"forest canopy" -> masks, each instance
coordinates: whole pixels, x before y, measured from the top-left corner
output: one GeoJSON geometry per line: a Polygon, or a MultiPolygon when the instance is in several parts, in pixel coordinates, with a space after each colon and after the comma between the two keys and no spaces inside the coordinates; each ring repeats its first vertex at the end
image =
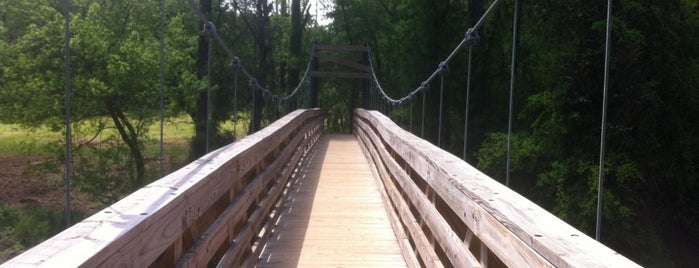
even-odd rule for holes
{"type": "MultiPolygon", "coordinates": [[[[520,1],[519,41],[512,42],[514,1],[504,1],[479,32],[472,50],[472,71],[468,73],[468,49],[460,52],[448,67],[444,86],[443,129],[438,132],[438,113],[429,113],[423,123],[417,119],[421,109],[439,110],[439,90],[428,90],[424,108],[421,102],[391,109],[392,119],[419,135],[413,124],[425,124],[425,139],[441,142],[443,149],[460,156],[467,147],[465,160],[504,183],[512,46],[517,46],[512,145],[511,187],[586,233],[594,236],[603,84],[607,0],[545,1],[520,1]],[[467,141],[463,141],[467,100],[469,119],[467,141]],[[467,76],[471,77],[470,100],[465,99],[467,76]]],[[[616,0],[613,7],[609,101],[602,236],[602,242],[646,266],[698,266],[699,232],[699,119],[699,0],[640,1],[616,0]]],[[[219,35],[258,80],[275,94],[286,95],[301,80],[312,42],[371,46],[373,64],[383,86],[393,96],[402,96],[415,89],[452,50],[492,1],[478,0],[403,0],[395,1],[349,0],[319,1],[328,13],[329,24],[318,24],[309,0],[197,1],[198,7],[215,25],[219,35]]],[[[77,131],[75,143],[92,149],[81,157],[84,164],[97,154],[103,162],[76,168],[76,177],[82,176],[83,186],[94,191],[119,190],[117,195],[100,197],[108,203],[158,177],[151,159],[145,154],[146,127],[159,119],[160,13],[158,1],[115,1],[73,0],[71,8],[71,55],[74,124],[92,126],[77,131]],[[113,143],[123,146],[111,153],[84,142],[106,129],[117,129],[113,143]],[[126,166],[118,176],[95,177],[99,167],[126,166]],[[105,179],[115,183],[99,186],[105,179]]],[[[251,132],[260,128],[263,114],[277,112],[263,102],[264,97],[241,78],[238,104],[233,102],[234,69],[226,51],[202,34],[202,22],[186,0],[166,0],[165,78],[166,116],[190,116],[196,129],[190,148],[191,159],[204,153],[206,123],[210,124],[212,145],[217,146],[234,141],[236,136],[219,127],[232,118],[246,118],[251,132]],[[207,86],[210,91],[210,111],[207,107],[207,86]]],[[[57,132],[63,131],[64,93],[64,1],[1,0],[0,13],[0,123],[15,123],[30,127],[46,126],[57,132]]],[[[323,84],[322,107],[340,118],[353,108],[353,86],[332,81],[323,84]]],[[[344,131],[341,126],[329,130],[344,131]]]]}

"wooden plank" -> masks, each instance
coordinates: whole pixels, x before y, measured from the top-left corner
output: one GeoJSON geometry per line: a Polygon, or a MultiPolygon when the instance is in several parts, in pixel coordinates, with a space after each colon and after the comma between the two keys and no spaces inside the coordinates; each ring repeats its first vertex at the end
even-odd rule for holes
{"type": "Polygon", "coordinates": [[[275,122],[267,128],[240,141],[212,152],[181,169],[137,191],[125,198],[33,248],[4,264],[8,267],[13,267],[29,265],[50,267],[69,266],[105,267],[114,266],[132,266],[141,267],[149,265],[182,236],[183,232],[202,215],[234,184],[241,168],[248,171],[256,165],[248,162],[249,158],[262,159],[265,152],[271,151],[280,133],[289,134],[307,119],[322,114],[319,110],[298,110],[275,122]],[[260,153],[252,147],[259,147],[264,153],[260,153]]]}
{"type": "Polygon", "coordinates": [[[194,246],[178,264],[179,267],[198,267],[205,266],[221,245],[229,236],[224,233],[229,230],[227,227],[233,225],[237,222],[248,219],[242,218],[247,215],[245,212],[253,202],[255,197],[264,190],[263,186],[268,184],[273,177],[277,175],[289,158],[302,140],[303,136],[297,134],[294,139],[287,145],[276,159],[266,167],[264,171],[236,197],[233,201],[217,220],[213,223],[194,246]]]}
{"type": "Polygon", "coordinates": [[[401,220],[396,211],[396,209],[392,203],[389,195],[382,181],[378,172],[378,169],[372,156],[367,147],[366,140],[361,135],[357,135],[362,151],[369,162],[370,168],[378,188],[385,208],[389,217],[389,221],[399,243],[401,248],[406,265],[410,268],[416,268],[421,266],[410,244],[410,238],[402,226],[401,220]]]}
{"type": "Polygon", "coordinates": [[[344,58],[328,55],[318,53],[316,56],[318,57],[321,64],[329,62],[355,69],[359,71],[365,72],[369,72],[370,71],[370,67],[362,63],[359,63],[355,61],[344,58]]]}
{"type": "MultiPolygon", "coordinates": [[[[480,205],[476,203],[468,196],[454,193],[455,189],[448,189],[439,182],[446,180],[441,172],[426,168],[422,163],[433,160],[427,160],[397,144],[402,137],[393,135],[392,128],[394,124],[376,119],[381,115],[370,114],[366,116],[361,116],[362,120],[367,119],[396,152],[402,156],[412,167],[450,206],[455,202],[459,202],[459,207],[455,210],[459,216],[474,233],[482,241],[499,257],[509,266],[540,267],[552,267],[548,262],[514,235],[509,233],[506,227],[497,221],[492,219],[488,213],[481,213],[480,205]]],[[[418,142],[422,139],[417,139],[403,142],[416,142],[420,147],[414,150],[427,150],[431,144],[418,142]]],[[[435,161],[442,159],[438,155],[434,155],[438,158],[435,161]]]]}
{"type": "Polygon", "coordinates": [[[263,251],[258,267],[289,267],[321,265],[332,266],[348,265],[361,267],[373,264],[406,267],[397,241],[389,224],[384,208],[380,206],[381,200],[365,159],[362,155],[356,140],[350,135],[322,136],[315,155],[311,160],[303,179],[298,182],[299,187],[292,191],[274,236],[263,251]],[[370,203],[378,204],[373,211],[358,213],[351,208],[346,210],[342,204],[352,204],[357,197],[373,198],[370,203]],[[357,233],[376,237],[381,238],[377,240],[358,239],[357,233]],[[345,169],[344,165],[351,165],[351,169],[345,169]],[[367,213],[374,216],[365,217],[367,213]],[[375,250],[381,253],[376,255],[375,250]]]}
{"type": "MultiPolygon", "coordinates": [[[[255,242],[251,239],[262,230],[262,224],[267,218],[273,205],[277,203],[279,196],[284,188],[287,180],[291,174],[292,169],[287,168],[279,175],[277,171],[269,173],[281,178],[281,180],[276,180],[274,186],[270,189],[262,200],[258,204],[256,209],[247,220],[247,223],[242,232],[237,237],[234,244],[223,256],[217,267],[228,267],[237,266],[238,260],[243,256],[245,251],[251,250],[250,246],[255,242]]],[[[291,161],[283,161],[289,165],[295,166],[302,154],[301,151],[297,150],[291,161]]],[[[309,124],[302,133],[308,133],[309,129],[314,127],[309,124]]],[[[304,136],[298,135],[297,139],[304,136]]],[[[255,258],[257,256],[250,256],[255,258]]]]}
{"type": "Polygon", "coordinates": [[[456,157],[401,129],[380,113],[357,109],[355,118],[366,120],[376,129],[387,143],[410,164],[413,168],[439,195],[489,249],[509,266],[606,267],[638,267],[638,265],[577,230],[527,199],[487,176],[456,157]]]}
{"type": "Polygon", "coordinates": [[[419,225],[415,217],[412,213],[408,204],[402,197],[400,192],[392,181],[376,149],[364,132],[357,133],[360,139],[364,140],[367,145],[366,147],[375,161],[373,162],[376,166],[380,177],[387,192],[401,219],[403,226],[407,229],[407,233],[412,240],[416,247],[410,251],[415,250],[417,255],[426,266],[431,267],[444,267],[431,244],[419,225]]]}
{"type": "Polygon", "coordinates": [[[323,44],[316,44],[313,46],[313,50],[316,51],[322,50],[329,51],[337,51],[356,52],[366,52],[369,50],[369,46],[357,46],[345,45],[323,44]]]}
{"type": "MultiPolygon", "coordinates": [[[[289,189],[295,180],[299,178],[297,171],[309,156],[310,157],[309,153],[315,146],[320,136],[323,123],[323,118],[317,118],[308,128],[311,130],[305,132],[304,136],[306,141],[295,154],[292,160],[288,163],[286,168],[282,172],[281,178],[286,178],[283,187],[283,191],[276,198],[274,202],[273,212],[271,213],[263,228],[265,233],[260,234],[256,242],[257,245],[252,256],[247,259],[251,262],[254,257],[254,263],[256,263],[264,248],[274,233],[274,227],[276,227],[279,222],[282,206],[284,205],[284,201],[289,194],[289,189]]],[[[247,267],[248,265],[243,264],[243,267],[247,267]]]]}
{"type": "Polygon", "coordinates": [[[356,129],[362,131],[374,141],[374,145],[379,153],[382,160],[405,194],[416,209],[425,223],[432,233],[436,241],[444,251],[452,266],[457,267],[482,267],[478,261],[468,249],[442,216],[439,213],[432,202],[422,192],[415,183],[408,175],[388,153],[382,141],[363,120],[355,120],[356,129]]]}
{"type": "Polygon", "coordinates": [[[351,72],[343,72],[323,71],[314,71],[310,72],[311,77],[326,78],[337,78],[358,79],[369,79],[369,74],[367,73],[351,72]]]}

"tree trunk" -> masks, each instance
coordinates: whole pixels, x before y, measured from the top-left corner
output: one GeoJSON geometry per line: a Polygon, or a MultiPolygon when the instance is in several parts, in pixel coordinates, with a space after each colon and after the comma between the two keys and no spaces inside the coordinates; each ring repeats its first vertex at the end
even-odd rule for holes
{"type": "Polygon", "coordinates": [[[106,100],[106,106],[113,121],[122,139],[129,148],[130,154],[136,169],[136,175],[134,183],[134,186],[140,187],[144,185],[145,179],[145,160],[141,151],[138,140],[138,134],[136,130],[125,115],[119,106],[111,100],[106,100]]]}
{"type": "MultiPolygon", "coordinates": [[[[269,24],[269,17],[272,6],[268,5],[267,0],[260,0],[256,2],[257,22],[255,35],[257,42],[258,50],[258,69],[256,77],[257,77],[259,85],[264,87],[269,84],[267,82],[268,73],[271,68],[270,55],[270,47],[267,41],[267,36],[266,31],[269,24]]],[[[262,113],[265,103],[262,94],[259,90],[253,90],[254,107],[249,130],[249,134],[253,133],[259,130],[261,126],[262,113]]]]}
{"type": "MultiPolygon", "coordinates": [[[[199,91],[196,103],[195,109],[191,115],[195,125],[195,135],[192,141],[189,159],[196,159],[205,154],[207,149],[206,146],[207,141],[208,107],[207,94],[206,90],[200,89],[194,89],[199,91]]],[[[207,71],[209,48],[209,40],[207,36],[203,34],[200,34],[198,42],[198,48],[196,64],[197,64],[197,78],[202,79],[207,75],[207,71]]],[[[201,10],[207,17],[210,16],[212,7],[211,0],[200,0],[200,6],[201,10]]]]}
{"type": "MultiPolygon", "coordinates": [[[[288,82],[291,94],[295,88],[300,83],[299,78],[300,72],[299,65],[302,49],[303,27],[302,22],[301,5],[300,0],[292,0],[291,5],[291,21],[290,48],[290,58],[288,82]]],[[[289,111],[296,106],[296,100],[292,100],[293,103],[289,103],[289,111]]]]}

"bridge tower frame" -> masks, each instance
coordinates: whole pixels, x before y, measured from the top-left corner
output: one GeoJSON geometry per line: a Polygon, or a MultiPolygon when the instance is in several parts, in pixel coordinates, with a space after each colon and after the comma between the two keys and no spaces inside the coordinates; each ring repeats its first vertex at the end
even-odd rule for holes
{"type": "Polygon", "coordinates": [[[371,70],[369,58],[370,46],[367,44],[363,46],[341,45],[319,44],[314,44],[312,50],[312,56],[310,66],[310,98],[309,103],[311,108],[318,108],[319,78],[332,78],[355,79],[360,79],[364,80],[363,86],[361,92],[361,104],[364,109],[369,108],[369,101],[371,70]],[[321,71],[320,68],[329,64],[344,67],[354,70],[353,72],[343,71],[321,71]],[[357,54],[361,53],[361,57],[351,57],[344,55],[333,55],[330,53],[343,54],[357,54]]]}

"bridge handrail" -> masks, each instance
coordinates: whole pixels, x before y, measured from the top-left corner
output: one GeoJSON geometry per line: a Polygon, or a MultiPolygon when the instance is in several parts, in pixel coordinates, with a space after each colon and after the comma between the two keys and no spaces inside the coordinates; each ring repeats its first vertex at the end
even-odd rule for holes
{"type": "Polygon", "coordinates": [[[245,265],[256,260],[270,234],[271,227],[279,215],[278,210],[284,198],[285,189],[294,178],[298,165],[318,139],[322,131],[323,123],[321,110],[296,110],[256,133],[204,156],[184,167],[140,189],[123,199],[1,265],[7,267],[41,266],[48,267],[143,267],[151,266],[166,267],[205,267],[213,258],[226,267],[245,265]]]}
{"type": "Polygon", "coordinates": [[[404,130],[380,112],[357,109],[355,113],[354,130],[359,139],[364,151],[384,185],[385,200],[390,207],[391,218],[398,221],[392,223],[406,258],[414,266],[497,267],[501,266],[516,267],[639,267],[637,264],[581,232],[529,200],[494,180],[455,156],[404,130]]]}

